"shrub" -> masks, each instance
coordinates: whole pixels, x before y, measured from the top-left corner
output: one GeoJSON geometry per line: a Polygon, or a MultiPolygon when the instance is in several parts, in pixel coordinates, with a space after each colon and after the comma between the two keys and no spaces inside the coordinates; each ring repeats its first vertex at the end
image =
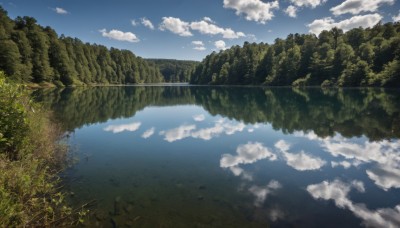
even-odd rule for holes
{"type": "Polygon", "coordinates": [[[69,226],[74,225],[80,214],[68,207],[64,199],[64,193],[60,192],[57,174],[60,170],[60,166],[66,157],[67,147],[60,144],[59,140],[60,130],[50,121],[48,113],[41,109],[38,105],[31,102],[28,95],[24,90],[23,86],[5,81],[4,73],[0,71],[0,196],[0,227],[46,227],[69,226]]]}

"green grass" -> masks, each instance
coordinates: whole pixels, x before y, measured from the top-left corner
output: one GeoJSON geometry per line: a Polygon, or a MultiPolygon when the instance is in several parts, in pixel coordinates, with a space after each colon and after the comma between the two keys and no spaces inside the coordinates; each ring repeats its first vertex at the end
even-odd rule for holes
{"type": "Polygon", "coordinates": [[[70,226],[79,222],[85,214],[86,210],[81,209],[75,210],[68,206],[61,188],[58,174],[65,166],[68,147],[60,142],[62,132],[52,120],[49,113],[30,100],[29,96],[23,86],[6,81],[4,72],[0,72],[0,200],[0,227],[43,227],[70,226]]]}

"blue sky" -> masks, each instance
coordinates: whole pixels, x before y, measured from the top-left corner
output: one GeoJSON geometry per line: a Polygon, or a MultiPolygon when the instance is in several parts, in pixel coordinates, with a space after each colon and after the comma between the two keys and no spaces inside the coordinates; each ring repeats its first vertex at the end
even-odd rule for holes
{"type": "Polygon", "coordinates": [[[166,58],[200,60],[213,51],[224,49],[237,44],[242,45],[244,41],[273,43],[275,38],[284,38],[291,33],[307,33],[312,32],[317,34],[324,29],[329,29],[335,26],[347,30],[358,26],[369,27],[381,20],[387,22],[400,20],[400,0],[111,0],[0,0],[0,4],[7,10],[12,18],[19,16],[31,16],[36,18],[39,24],[52,27],[61,35],[76,37],[85,42],[101,44],[105,46],[131,50],[137,55],[147,58],[166,58]]]}

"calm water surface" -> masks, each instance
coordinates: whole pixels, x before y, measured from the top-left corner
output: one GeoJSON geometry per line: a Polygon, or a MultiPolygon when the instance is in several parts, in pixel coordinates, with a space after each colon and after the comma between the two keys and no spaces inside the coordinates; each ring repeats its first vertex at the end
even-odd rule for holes
{"type": "Polygon", "coordinates": [[[35,97],[53,109],[56,117],[70,135],[68,142],[76,149],[74,155],[79,161],[64,173],[64,182],[71,194],[70,199],[74,205],[80,205],[95,199],[97,203],[87,224],[88,226],[107,227],[366,227],[400,227],[400,90],[346,90],[245,88],[241,87],[140,86],[134,87],[107,87],[36,91],[35,97]]]}

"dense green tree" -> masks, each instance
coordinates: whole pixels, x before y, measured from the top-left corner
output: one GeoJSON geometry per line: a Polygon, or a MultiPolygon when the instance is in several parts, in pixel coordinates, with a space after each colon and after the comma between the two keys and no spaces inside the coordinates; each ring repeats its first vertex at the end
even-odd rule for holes
{"type": "Polygon", "coordinates": [[[2,39],[4,40],[0,40],[0,69],[2,69],[7,75],[11,75],[15,76],[20,74],[19,69],[20,71],[20,63],[19,65],[20,59],[20,55],[18,47],[12,40],[8,39],[2,39]]]}
{"type": "MultiPolygon", "coordinates": [[[[0,5],[0,70],[4,70],[11,78],[23,82],[46,83],[51,83],[62,86],[86,84],[99,84],[147,83],[160,82],[164,80],[157,66],[153,63],[148,63],[147,61],[135,56],[132,52],[125,50],[109,49],[104,46],[100,45],[84,43],[78,39],[58,35],[52,28],[39,26],[34,18],[30,17],[17,17],[14,21],[9,18],[6,11],[0,5]]],[[[188,81],[191,71],[181,68],[185,71],[178,72],[176,81],[184,80],[188,81]]]]}
{"type": "Polygon", "coordinates": [[[24,31],[19,30],[14,32],[11,36],[13,41],[17,44],[19,50],[20,56],[20,63],[21,63],[19,67],[20,68],[19,73],[21,74],[17,76],[20,80],[22,82],[26,82],[31,80],[32,79],[31,74],[32,76],[32,64],[31,59],[32,53],[32,49],[24,31]]]}
{"type": "Polygon", "coordinates": [[[369,74],[370,74],[370,70],[367,62],[361,60],[356,64],[348,64],[346,68],[340,77],[338,82],[339,86],[357,86],[365,84],[366,83],[362,83],[364,79],[368,78],[369,74]]]}
{"type": "Polygon", "coordinates": [[[159,68],[163,78],[165,82],[189,82],[191,74],[198,62],[194,61],[179,60],[171,59],[146,59],[146,60],[149,64],[153,64],[153,69],[158,68],[159,68]]]}
{"type": "Polygon", "coordinates": [[[275,86],[289,85],[330,86],[397,86],[398,81],[397,70],[400,54],[400,22],[383,24],[379,23],[371,28],[356,28],[344,33],[342,29],[334,28],[329,31],[323,31],[317,36],[310,34],[305,35],[295,34],[289,34],[286,39],[276,39],[274,43],[270,45],[262,43],[258,44],[251,44],[246,41],[242,47],[234,46],[229,49],[206,56],[191,74],[193,84],[261,84],[275,86]],[[222,80],[219,73],[229,71],[226,79],[222,80]]]}

